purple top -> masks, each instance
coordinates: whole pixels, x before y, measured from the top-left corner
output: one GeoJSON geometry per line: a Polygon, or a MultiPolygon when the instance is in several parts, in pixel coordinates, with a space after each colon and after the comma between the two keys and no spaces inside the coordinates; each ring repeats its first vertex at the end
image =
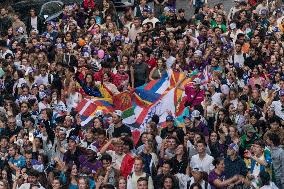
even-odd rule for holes
{"type": "Polygon", "coordinates": [[[209,174],[208,179],[209,184],[210,182],[211,188],[212,189],[225,189],[225,187],[219,188],[215,186],[213,182],[217,179],[221,180],[221,181],[225,180],[225,176],[223,172],[221,175],[219,175],[214,171],[216,170],[212,170],[209,174]]]}
{"type": "Polygon", "coordinates": [[[192,70],[192,71],[196,69],[200,70],[198,71],[203,71],[203,70],[206,66],[208,63],[207,61],[203,61],[200,63],[195,63],[197,62],[193,60],[191,61],[190,61],[187,67],[187,70],[192,70]]]}

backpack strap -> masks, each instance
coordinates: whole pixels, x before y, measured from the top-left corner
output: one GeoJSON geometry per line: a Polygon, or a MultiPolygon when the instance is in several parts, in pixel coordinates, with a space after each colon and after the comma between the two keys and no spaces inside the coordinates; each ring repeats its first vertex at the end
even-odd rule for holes
{"type": "Polygon", "coordinates": [[[48,73],[48,83],[51,84],[52,83],[51,79],[51,75],[52,74],[48,73]]]}
{"type": "Polygon", "coordinates": [[[191,184],[191,180],[187,181],[187,189],[189,189],[191,184]]]}
{"type": "Polygon", "coordinates": [[[208,183],[209,182],[205,181],[205,189],[208,189],[208,183]]]}

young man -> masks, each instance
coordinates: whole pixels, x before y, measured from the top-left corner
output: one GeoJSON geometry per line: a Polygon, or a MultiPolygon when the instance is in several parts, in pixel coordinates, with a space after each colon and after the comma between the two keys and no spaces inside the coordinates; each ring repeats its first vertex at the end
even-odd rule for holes
{"type": "Polygon", "coordinates": [[[148,182],[148,189],[152,189],[154,188],[153,183],[152,177],[144,172],[143,171],[143,165],[144,165],[143,161],[140,157],[136,157],[138,158],[135,158],[134,167],[134,171],[128,176],[127,181],[127,188],[132,189],[138,189],[137,184],[137,182],[139,178],[143,177],[147,178],[148,182]]]}
{"type": "Polygon", "coordinates": [[[192,157],[190,163],[190,167],[196,167],[200,165],[200,168],[205,172],[209,174],[210,171],[213,170],[214,167],[212,163],[214,159],[214,158],[206,153],[206,142],[201,140],[197,142],[197,150],[198,154],[193,156],[192,157]]]}
{"type": "Polygon", "coordinates": [[[184,189],[191,188],[189,187],[195,183],[199,183],[201,185],[202,189],[209,189],[211,188],[210,184],[206,181],[204,179],[204,174],[199,166],[195,166],[197,167],[193,167],[191,172],[192,176],[191,178],[188,174],[181,174],[179,173],[175,175],[179,180],[179,187],[180,189],[184,189]]]}
{"type": "Polygon", "coordinates": [[[270,173],[272,173],[272,169],[271,165],[272,161],[270,153],[268,150],[265,150],[265,145],[264,141],[260,140],[256,140],[258,141],[255,141],[252,147],[252,153],[247,153],[247,157],[250,158],[250,175],[252,179],[252,184],[256,187],[258,184],[258,179],[261,171],[266,171],[270,173]]]}
{"type": "Polygon", "coordinates": [[[137,181],[137,189],[148,189],[148,179],[144,177],[140,177],[137,181]]]}
{"type": "Polygon", "coordinates": [[[123,157],[124,159],[125,153],[123,151],[123,143],[120,139],[116,138],[113,138],[110,140],[101,148],[100,153],[101,154],[105,153],[105,152],[109,154],[112,158],[112,163],[114,168],[118,170],[120,170],[120,168],[122,163],[123,157]],[[108,150],[111,144],[115,145],[113,150],[108,150]]]}
{"type": "Polygon", "coordinates": [[[130,128],[122,123],[122,111],[118,110],[115,110],[112,116],[113,123],[113,127],[110,127],[110,129],[108,131],[109,136],[112,137],[118,137],[127,136],[131,137],[132,135],[130,128]]]}
{"type": "Polygon", "coordinates": [[[282,147],[280,145],[280,136],[279,138],[278,134],[273,133],[270,133],[267,135],[267,139],[266,142],[270,147],[271,151],[271,155],[272,163],[275,173],[275,184],[276,184],[278,188],[284,188],[284,151],[282,147]]]}
{"type": "Polygon", "coordinates": [[[231,178],[236,175],[240,175],[245,177],[247,173],[247,169],[244,160],[240,157],[238,156],[239,148],[237,144],[231,143],[228,148],[227,153],[227,157],[224,162],[225,164],[225,178],[227,179],[231,178]]]}

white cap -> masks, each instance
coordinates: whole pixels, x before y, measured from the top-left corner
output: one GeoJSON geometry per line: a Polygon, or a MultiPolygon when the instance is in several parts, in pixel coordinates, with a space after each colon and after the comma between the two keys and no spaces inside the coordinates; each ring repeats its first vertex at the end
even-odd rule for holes
{"type": "Polygon", "coordinates": [[[122,116],[122,111],[120,110],[116,110],[115,109],[114,114],[120,117],[122,116]]]}
{"type": "Polygon", "coordinates": [[[200,85],[201,83],[201,79],[199,78],[195,78],[193,81],[195,84],[200,85]]]}
{"type": "Polygon", "coordinates": [[[194,110],[191,114],[191,115],[193,118],[197,118],[200,117],[200,112],[198,110],[194,110]]]}
{"type": "Polygon", "coordinates": [[[236,27],[236,23],[232,23],[229,25],[230,29],[234,30],[236,27]]]}
{"type": "Polygon", "coordinates": [[[196,55],[200,57],[202,56],[202,51],[198,50],[197,50],[193,53],[196,55]]]}
{"type": "Polygon", "coordinates": [[[104,115],[103,111],[101,110],[96,110],[95,113],[96,117],[99,117],[104,115]]]}

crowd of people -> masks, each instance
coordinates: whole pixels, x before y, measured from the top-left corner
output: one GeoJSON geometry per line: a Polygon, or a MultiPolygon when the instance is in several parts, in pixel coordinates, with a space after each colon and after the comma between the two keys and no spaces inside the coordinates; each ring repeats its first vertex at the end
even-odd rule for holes
{"type": "Polygon", "coordinates": [[[211,7],[203,0],[189,0],[188,5],[195,12],[189,19],[185,18],[185,9],[176,9],[176,0],[135,1],[135,6],[125,8],[122,13],[117,11],[112,1],[108,0],[97,1],[83,0],[82,3],[66,4],[59,16],[51,20],[38,16],[36,10],[32,8],[27,12],[14,12],[11,7],[2,7],[0,14],[0,182],[0,189],[134,189],[227,189],[231,188],[284,189],[284,71],[284,18],[281,0],[234,0],[234,6],[227,13],[222,2],[211,7]],[[175,124],[175,112],[169,112],[164,128],[160,123],[158,115],[154,115],[141,134],[138,142],[134,142],[131,126],[124,124],[122,111],[117,109],[108,117],[101,111],[97,111],[91,125],[82,127],[82,119],[76,108],[82,99],[104,98],[106,94],[117,95],[143,85],[150,81],[162,78],[170,70],[181,73],[187,77],[176,83],[176,88],[185,92],[187,99],[185,106],[190,110],[190,114],[183,117],[182,127],[175,124]],[[184,84],[185,79],[193,72],[202,72],[208,70],[209,80],[204,84],[197,76],[192,82],[184,84]]]}

